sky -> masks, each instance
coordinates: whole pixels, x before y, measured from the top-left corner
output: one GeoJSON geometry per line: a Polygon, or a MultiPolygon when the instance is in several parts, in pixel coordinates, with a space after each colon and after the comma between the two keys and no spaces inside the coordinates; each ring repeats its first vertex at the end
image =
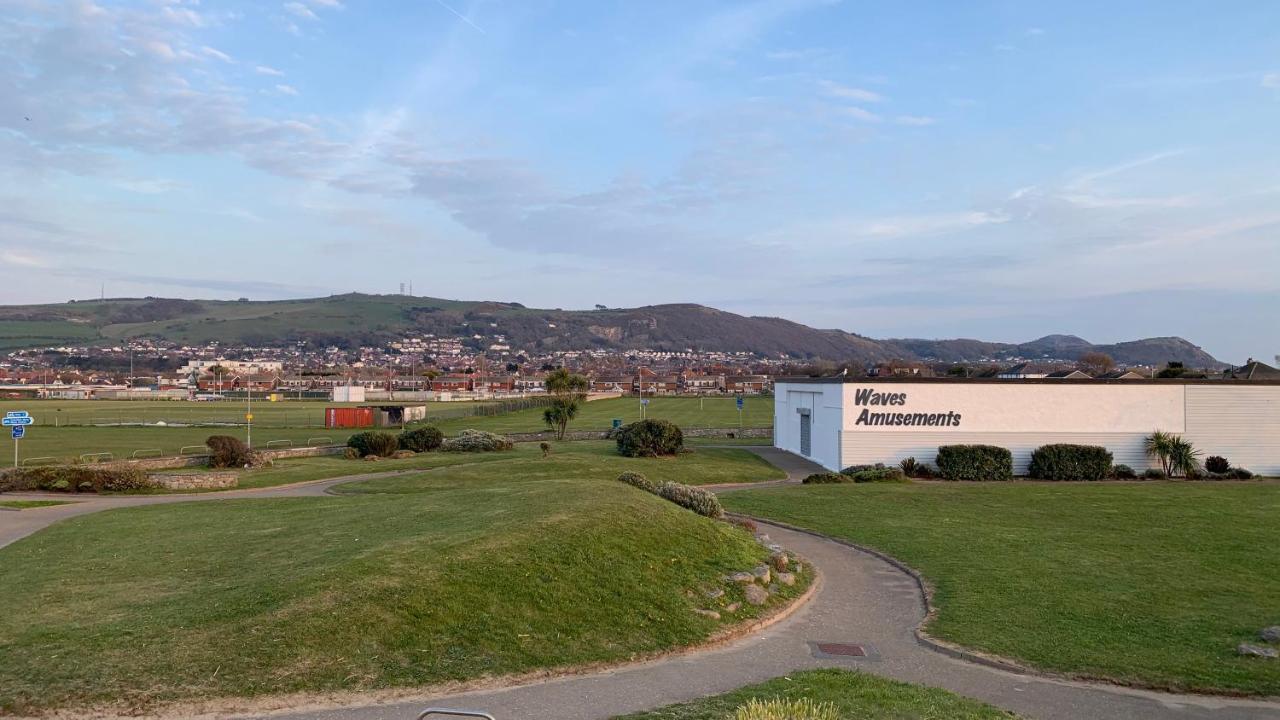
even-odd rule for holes
{"type": "Polygon", "coordinates": [[[0,0],[0,303],[56,302],[105,295],[273,299],[351,292],[393,293],[411,283],[416,295],[572,308],[690,302],[881,337],[974,337],[1008,342],[1067,332],[1100,343],[1151,336],[1182,335],[1224,360],[1272,359],[1280,345],[1280,2],[862,2],[826,0],[655,1],[290,0],[286,2],[0,0]]]}

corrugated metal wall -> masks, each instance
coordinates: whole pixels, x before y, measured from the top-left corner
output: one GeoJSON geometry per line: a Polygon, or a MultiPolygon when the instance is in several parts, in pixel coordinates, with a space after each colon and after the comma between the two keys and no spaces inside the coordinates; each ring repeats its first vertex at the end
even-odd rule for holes
{"type": "Polygon", "coordinates": [[[1143,450],[1144,434],[1124,433],[1050,433],[934,432],[871,432],[859,430],[843,432],[841,438],[842,462],[844,466],[882,462],[890,465],[910,456],[934,466],[938,446],[954,444],[989,444],[1008,448],[1013,456],[1015,474],[1026,474],[1032,451],[1043,444],[1066,443],[1104,446],[1113,452],[1115,463],[1129,465],[1139,471],[1151,466],[1143,450]]]}
{"type": "Polygon", "coordinates": [[[1261,475],[1280,476],[1280,386],[1255,386],[1239,387],[1203,385],[1187,385],[1186,390],[1186,436],[1203,454],[1202,458],[1211,455],[1222,455],[1234,465],[1247,468],[1261,475]]]}

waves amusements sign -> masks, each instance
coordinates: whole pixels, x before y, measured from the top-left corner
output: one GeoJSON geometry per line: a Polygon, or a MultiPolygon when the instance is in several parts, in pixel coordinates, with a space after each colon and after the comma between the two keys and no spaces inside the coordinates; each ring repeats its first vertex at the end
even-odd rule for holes
{"type": "Polygon", "coordinates": [[[878,409],[883,408],[904,407],[909,395],[905,392],[881,392],[868,388],[856,388],[854,394],[854,405],[863,407],[854,424],[856,426],[901,427],[911,426],[920,427],[959,427],[961,422],[961,414],[953,411],[943,412],[908,412],[878,409]]]}

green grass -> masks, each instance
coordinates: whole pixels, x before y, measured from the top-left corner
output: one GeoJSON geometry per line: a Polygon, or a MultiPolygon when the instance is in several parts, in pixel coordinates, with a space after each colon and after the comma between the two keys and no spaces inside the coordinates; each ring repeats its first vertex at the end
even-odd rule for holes
{"type": "MultiPolygon", "coordinates": [[[[740,425],[734,398],[718,397],[704,399],[684,397],[652,397],[646,411],[647,418],[668,420],[683,428],[735,428],[740,425]]],[[[437,424],[447,433],[452,435],[462,429],[471,427],[500,433],[535,432],[547,429],[542,417],[542,409],[535,408],[494,416],[446,420],[437,424]]],[[[604,430],[610,428],[613,418],[621,419],[624,424],[640,420],[640,399],[627,397],[592,401],[583,404],[578,416],[570,425],[570,430],[604,430]]],[[[749,397],[744,401],[743,422],[744,427],[771,427],[773,423],[773,397],[749,397]]]]}
{"type": "MultiPolygon", "coordinates": [[[[239,424],[244,422],[246,404],[244,399],[196,402],[163,400],[28,400],[0,399],[0,411],[24,410],[29,412],[35,420],[32,430],[46,426],[135,424],[163,422],[173,425],[205,423],[239,424]]],[[[289,399],[273,402],[255,395],[252,405],[255,429],[278,428],[324,429],[324,410],[328,407],[351,407],[378,403],[338,403],[323,401],[289,399]]],[[[473,402],[426,402],[430,416],[453,417],[483,403],[473,402]]]]}
{"type": "Polygon", "coordinates": [[[50,500],[0,500],[0,507],[11,508],[20,510],[68,504],[72,501],[50,500]]]}
{"type": "Polygon", "coordinates": [[[731,720],[735,709],[751,700],[806,699],[834,705],[842,718],[862,720],[986,720],[1007,719],[1015,716],[980,702],[964,698],[942,690],[890,680],[859,672],[831,669],[798,672],[725,694],[645,712],[617,717],[613,720],[731,720]]]}
{"type": "MultiPolygon", "coordinates": [[[[0,715],[108,703],[132,709],[168,700],[410,686],[603,661],[617,661],[700,642],[725,624],[747,619],[758,611],[748,605],[717,622],[691,612],[727,572],[753,567],[768,553],[745,532],[725,523],[710,521],[613,479],[620,470],[643,466],[650,475],[696,482],[705,470],[755,464],[732,451],[695,453],[670,460],[637,461],[608,455],[606,442],[561,447],[549,460],[528,445],[484,464],[441,468],[406,478],[361,483],[346,497],[285,498],[166,504],[107,511],[67,520],[0,550],[5,579],[0,594],[0,715]]],[[[736,599],[740,589],[729,586],[721,603],[736,599]]]]}
{"type": "Polygon", "coordinates": [[[1023,483],[832,486],[751,490],[725,495],[724,504],[735,511],[781,520],[880,549],[918,569],[936,586],[939,614],[928,630],[935,636],[1054,671],[1176,690],[1280,696],[1280,669],[1273,663],[1235,656],[1236,645],[1279,620],[1280,576],[1274,572],[1280,526],[1280,483],[1023,483]]]}

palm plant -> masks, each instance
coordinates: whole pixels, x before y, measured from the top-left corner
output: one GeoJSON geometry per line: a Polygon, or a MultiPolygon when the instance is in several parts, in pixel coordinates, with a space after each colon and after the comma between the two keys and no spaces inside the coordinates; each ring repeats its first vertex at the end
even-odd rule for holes
{"type": "Polygon", "coordinates": [[[557,440],[564,440],[569,422],[575,418],[579,409],[579,399],[575,396],[557,397],[552,400],[550,406],[544,409],[543,417],[547,426],[555,431],[557,440]]]}
{"type": "Polygon", "coordinates": [[[1144,440],[1144,450],[1148,456],[1157,458],[1165,475],[1169,477],[1190,476],[1198,470],[1197,458],[1201,453],[1188,441],[1176,434],[1156,430],[1144,440]]]}

